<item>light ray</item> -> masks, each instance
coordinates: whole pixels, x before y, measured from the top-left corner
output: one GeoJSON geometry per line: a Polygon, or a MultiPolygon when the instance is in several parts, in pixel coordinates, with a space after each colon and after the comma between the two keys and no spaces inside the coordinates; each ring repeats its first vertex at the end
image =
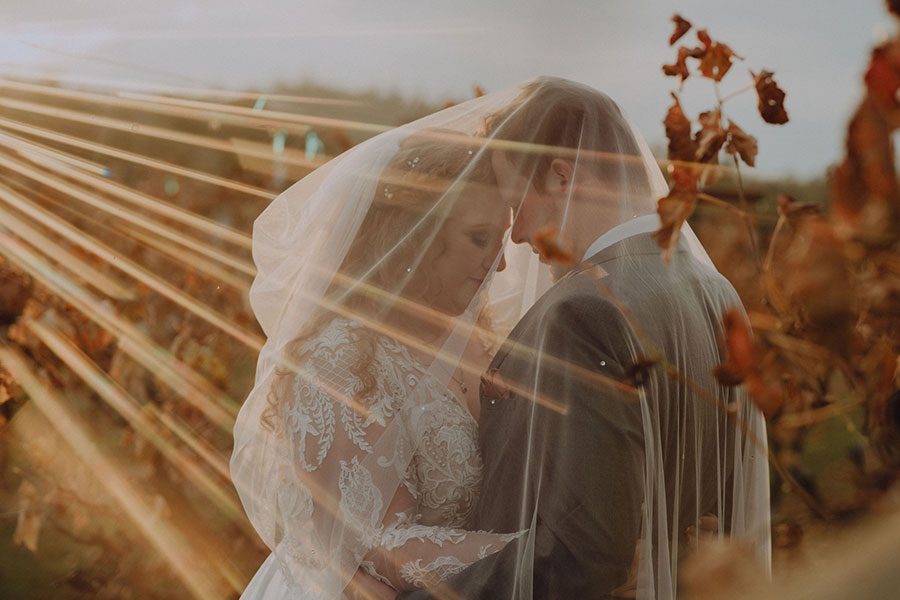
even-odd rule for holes
{"type": "Polygon", "coordinates": [[[8,147],[12,148],[21,155],[26,157],[38,155],[43,155],[97,175],[104,176],[108,170],[105,166],[49,147],[8,133],[0,133],[0,141],[8,147]]]}
{"type": "Polygon", "coordinates": [[[243,510],[230,490],[212,478],[192,460],[162,437],[145,411],[150,405],[144,407],[108,376],[76,346],[56,330],[36,320],[26,318],[21,322],[77,375],[111,408],[130,424],[132,428],[149,442],[190,481],[197,484],[200,490],[222,511],[233,519],[243,519],[243,510]]]}
{"type": "Polygon", "coordinates": [[[216,97],[255,101],[261,98],[276,102],[336,106],[364,106],[364,102],[357,100],[277,93],[248,90],[239,91],[216,88],[176,86],[158,83],[118,79],[109,79],[71,75],[55,75],[37,79],[32,73],[8,73],[4,78],[26,79],[33,83],[50,80],[55,82],[89,86],[117,91],[128,89],[157,92],[163,94],[202,97],[216,97]]]}
{"type": "MultiPolygon", "coordinates": [[[[91,226],[99,229],[106,233],[124,238],[132,242],[136,240],[153,250],[167,255],[178,264],[185,267],[189,270],[196,269],[217,281],[227,284],[243,294],[248,294],[250,287],[249,282],[235,274],[222,268],[216,262],[206,259],[204,255],[194,254],[185,248],[175,248],[152,236],[146,234],[127,223],[119,222],[108,224],[98,219],[92,222],[91,226]]],[[[83,216],[75,209],[63,200],[29,188],[23,184],[15,181],[5,181],[8,185],[16,191],[38,198],[45,204],[51,204],[58,215],[64,213],[76,218],[83,216]]]]}
{"type": "Polygon", "coordinates": [[[7,99],[0,99],[0,106],[31,113],[86,124],[91,126],[127,132],[133,135],[140,135],[209,149],[237,155],[242,153],[254,157],[312,170],[325,163],[321,159],[306,160],[305,153],[293,150],[278,154],[272,152],[271,147],[242,140],[244,148],[238,150],[232,141],[224,141],[215,137],[185,133],[161,127],[146,125],[108,117],[104,117],[85,112],[59,108],[32,102],[7,99]],[[266,147],[264,152],[259,146],[266,147]]]}
{"type": "Polygon", "coordinates": [[[135,239],[157,251],[168,256],[177,262],[199,271],[215,280],[226,284],[244,294],[248,294],[250,289],[249,282],[220,267],[217,263],[207,260],[203,255],[182,249],[175,249],[158,239],[146,234],[127,224],[116,224],[112,226],[128,238],[135,239]]]}
{"type": "MultiPolygon", "coordinates": [[[[389,303],[405,314],[419,318],[448,330],[455,328],[468,335],[488,335],[492,332],[475,323],[460,323],[458,318],[443,313],[433,308],[405,298],[364,282],[360,282],[341,273],[336,273],[333,280],[349,289],[357,289],[365,295],[380,302],[389,303]]],[[[404,332],[368,318],[360,313],[351,311],[327,300],[317,304],[321,307],[357,321],[424,353],[431,359],[437,358],[438,353],[433,345],[424,343],[419,339],[404,332]]],[[[542,361],[549,366],[568,370],[588,382],[605,388],[614,389],[631,396],[637,395],[635,388],[610,377],[585,369],[553,356],[545,356],[542,361]]],[[[506,342],[506,346],[511,355],[529,357],[533,354],[534,348],[522,344],[506,342]]],[[[463,361],[459,364],[463,371],[472,374],[481,374],[481,368],[469,362],[463,361]]]]}
{"type": "MultiPolygon", "coordinates": [[[[47,96],[93,103],[106,107],[116,107],[125,109],[189,119],[206,123],[212,119],[238,126],[257,129],[261,127],[274,127],[303,135],[307,134],[308,126],[301,123],[283,121],[264,116],[267,111],[257,111],[250,109],[250,114],[236,113],[232,114],[222,110],[216,115],[211,115],[209,110],[202,110],[197,108],[172,104],[158,100],[148,100],[132,94],[124,93],[113,95],[74,90],[46,85],[25,83],[0,79],[0,87],[47,96]]],[[[164,101],[167,97],[160,96],[164,101]]],[[[156,98],[154,95],[147,98],[156,98]]]]}
{"type": "Polygon", "coordinates": [[[136,297],[133,290],[128,289],[119,283],[75,256],[70,252],[11,213],[0,207],[0,228],[7,228],[18,237],[36,249],[57,262],[64,268],[100,292],[109,297],[117,300],[132,301],[136,297]]]}
{"type": "MultiPolygon", "coordinates": [[[[241,232],[158,199],[135,191],[123,185],[111,182],[102,177],[82,172],[62,164],[52,162],[48,164],[31,154],[30,160],[58,173],[164,217],[168,218],[223,240],[248,249],[253,246],[249,236],[241,232]]],[[[19,162],[15,167],[10,168],[20,169],[34,179],[109,212],[113,212],[114,205],[89,196],[73,193],[77,189],[60,180],[47,177],[19,162]]],[[[119,209],[117,216],[133,222],[136,214],[119,209]],[[129,218],[126,214],[134,215],[129,218]]],[[[0,143],[2,143],[2,134],[0,134],[0,143]]]]}
{"type": "Polygon", "coordinates": [[[68,89],[55,86],[19,82],[0,78],[0,87],[47,96],[70,99],[102,105],[190,119],[203,122],[215,121],[253,129],[273,128],[305,136],[311,126],[376,134],[394,128],[390,126],[344,119],[236,106],[217,102],[201,101],[133,92],[118,92],[116,96],[68,89]]]}
{"type": "Polygon", "coordinates": [[[236,181],[151,158],[56,132],[32,126],[12,120],[0,117],[0,126],[85,150],[105,155],[122,160],[226,188],[268,200],[272,199],[277,195],[267,190],[236,181]]]}
{"type": "Polygon", "coordinates": [[[83,463],[89,465],[99,483],[104,486],[111,496],[152,546],[165,560],[195,598],[202,600],[217,600],[228,594],[230,590],[224,589],[223,582],[211,576],[204,567],[204,561],[176,527],[162,518],[154,518],[152,507],[145,502],[143,495],[120,470],[118,466],[105,456],[91,437],[89,429],[55,392],[43,384],[29,366],[23,355],[5,345],[0,345],[0,362],[22,387],[35,405],[83,463]]]}
{"type": "Polygon", "coordinates": [[[139,214],[84,191],[62,180],[30,167],[26,164],[0,156],[0,166],[7,166],[11,171],[28,176],[35,181],[89,205],[102,210],[178,244],[214,258],[220,262],[247,274],[254,273],[254,267],[249,263],[194,239],[171,228],[159,224],[139,214]]]}
{"type": "Polygon", "coordinates": [[[291,113],[282,111],[258,110],[225,104],[127,92],[120,92],[119,97],[150,102],[217,113],[222,113],[254,119],[258,119],[263,116],[275,125],[290,123],[336,129],[358,131],[375,135],[393,129],[393,126],[329,117],[291,113]]]}
{"type": "MultiPolygon", "coordinates": [[[[256,352],[261,349],[264,341],[261,337],[234,324],[219,313],[197,301],[174,286],[103,244],[94,240],[67,223],[34,204],[4,185],[0,184],[0,199],[65,237],[70,241],[79,245],[163,296],[240,341],[256,352]]],[[[0,156],[0,165],[5,162],[0,156]]]]}
{"type": "MultiPolygon", "coordinates": [[[[232,481],[227,459],[202,436],[194,435],[187,426],[165,411],[153,404],[147,404],[143,408],[165,426],[190,448],[227,481],[232,481]]],[[[239,520],[243,520],[243,511],[241,510],[239,520]]]]}
{"type": "Polygon", "coordinates": [[[231,432],[239,404],[219,390],[190,367],[175,357],[168,351],[155,343],[132,323],[122,318],[103,304],[100,300],[62,275],[58,271],[35,255],[14,238],[0,230],[0,253],[32,277],[51,292],[62,299],[116,338],[119,349],[140,364],[160,382],[165,385],[205,415],[210,421],[231,432]]]}

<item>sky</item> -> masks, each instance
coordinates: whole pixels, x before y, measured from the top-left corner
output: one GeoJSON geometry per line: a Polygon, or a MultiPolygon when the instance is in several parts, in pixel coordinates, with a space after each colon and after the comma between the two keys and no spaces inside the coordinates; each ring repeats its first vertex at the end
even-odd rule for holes
{"type": "MultiPolygon", "coordinates": [[[[537,75],[553,75],[579,80],[614,97],[654,147],[664,144],[662,120],[677,82],[662,75],[660,65],[673,59],[676,51],[668,46],[672,13],[677,12],[731,46],[745,60],[737,63],[722,84],[723,95],[750,84],[749,70],[769,69],[787,94],[786,108],[792,120],[785,126],[765,125],[755,112],[756,98],[752,91],[727,102],[726,113],[760,141],[757,175],[808,178],[820,175],[841,156],[845,124],[862,95],[861,78],[872,45],[897,30],[881,0],[527,0],[319,0],[157,0],[153,2],[130,0],[0,0],[0,72],[53,74],[261,90],[280,82],[312,81],[352,89],[376,89],[436,101],[470,98],[475,83],[492,92],[512,86],[537,75]]],[[[711,108],[715,96],[710,82],[689,78],[681,97],[689,115],[711,108]]]]}

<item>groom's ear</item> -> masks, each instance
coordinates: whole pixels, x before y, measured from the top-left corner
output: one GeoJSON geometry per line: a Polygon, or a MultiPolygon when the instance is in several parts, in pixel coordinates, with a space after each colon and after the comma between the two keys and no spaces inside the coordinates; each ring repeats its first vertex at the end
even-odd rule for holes
{"type": "Polygon", "coordinates": [[[568,194],[572,183],[573,167],[570,162],[560,158],[554,158],[550,164],[545,182],[545,189],[551,194],[559,196],[568,194]]]}

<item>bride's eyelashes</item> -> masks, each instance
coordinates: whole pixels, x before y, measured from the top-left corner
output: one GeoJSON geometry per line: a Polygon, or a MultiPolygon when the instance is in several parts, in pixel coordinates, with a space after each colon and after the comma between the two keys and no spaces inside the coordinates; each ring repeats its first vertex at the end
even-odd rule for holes
{"type": "Polygon", "coordinates": [[[481,248],[486,248],[489,243],[488,235],[480,233],[470,233],[469,237],[473,244],[481,248]]]}

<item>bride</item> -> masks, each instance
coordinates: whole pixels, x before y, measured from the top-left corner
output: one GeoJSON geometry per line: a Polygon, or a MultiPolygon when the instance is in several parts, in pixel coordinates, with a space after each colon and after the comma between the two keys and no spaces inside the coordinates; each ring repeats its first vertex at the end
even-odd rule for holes
{"type": "Polygon", "coordinates": [[[243,599],[295,598],[392,597],[400,590],[434,586],[448,576],[497,551],[516,535],[467,530],[479,493],[482,466],[477,443],[478,383],[491,349],[486,282],[506,267],[502,247],[512,211],[499,197],[490,164],[464,136],[445,128],[382,135],[317,171],[278,197],[254,224],[254,258],[259,268],[250,298],[269,339],[259,359],[257,382],[236,424],[232,477],[252,522],[273,552],[244,591],[243,599]]]}

